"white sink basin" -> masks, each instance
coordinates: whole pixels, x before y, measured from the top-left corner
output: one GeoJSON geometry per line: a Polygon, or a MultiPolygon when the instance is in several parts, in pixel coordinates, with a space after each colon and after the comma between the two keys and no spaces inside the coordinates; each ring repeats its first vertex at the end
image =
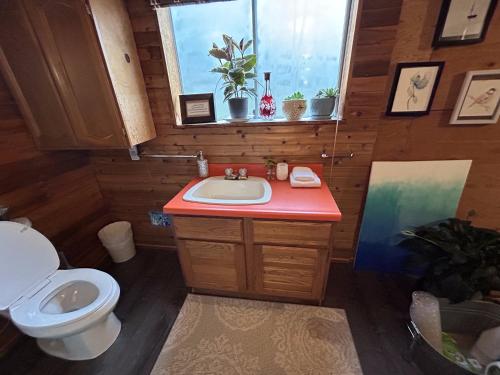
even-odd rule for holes
{"type": "Polygon", "coordinates": [[[209,204],[234,205],[241,205],[264,204],[270,201],[272,193],[271,187],[266,179],[258,177],[250,177],[246,180],[225,180],[223,176],[217,176],[204,179],[189,189],[183,196],[183,200],[193,202],[209,204]]]}

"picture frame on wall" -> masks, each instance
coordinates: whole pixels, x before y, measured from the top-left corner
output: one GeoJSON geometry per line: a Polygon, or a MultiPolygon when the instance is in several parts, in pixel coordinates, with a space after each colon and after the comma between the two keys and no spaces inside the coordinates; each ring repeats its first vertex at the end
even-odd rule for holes
{"type": "Polygon", "coordinates": [[[215,114],[214,96],[213,93],[206,93],[202,94],[179,95],[181,111],[182,124],[189,124],[208,123],[216,121],[215,114]]]}
{"type": "Polygon", "coordinates": [[[450,124],[488,124],[497,123],[500,117],[500,70],[483,70],[479,71],[470,71],[467,73],[452,115],[450,119],[450,124]]]}
{"type": "Polygon", "coordinates": [[[443,0],[433,41],[433,47],[459,45],[477,43],[484,40],[487,30],[497,4],[497,0],[443,0]]]}
{"type": "Polygon", "coordinates": [[[393,83],[386,111],[386,116],[421,116],[429,113],[441,75],[444,66],[444,62],[405,62],[397,64],[393,83]]]}

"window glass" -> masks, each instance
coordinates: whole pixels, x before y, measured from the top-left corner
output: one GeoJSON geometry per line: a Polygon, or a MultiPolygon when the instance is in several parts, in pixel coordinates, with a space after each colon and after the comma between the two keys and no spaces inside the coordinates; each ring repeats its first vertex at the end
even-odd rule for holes
{"type": "MultiPolygon", "coordinates": [[[[223,46],[222,34],[228,34],[238,41],[242,38],[253,39],[254,31],[257,36],[255,51],[258,57],[256,69],[260,81],[263,85],[263,72],[271,71],[271,89],[277,104],[277,117],[282,117],[280,100],[296,91],[300,91],[308,98],[313,97],[319,89],[338,86],[341,63],[347,0],[238,0],[234,1],[170,7],[182,82],[183,93],[188,94],[214,92],[217,120],[229,118],[228,104],[224,103],[222,91],[215,88],[220,75],[208,72],[219,63],[207,53],[213,42],[223,46]]],[[[249,114],[254,113],[256,101],[250,99],[249,114]]],[[[258,86],[259,98],[263,90],[258,86]]]]}
{"type": "MultiPolygon", "coordinates": [[[[183,93],[187,94],[206,93],[214,92],[217,120],[229,118],[229,111],[227,103],[223,102],[224,97],[221,89],[215,89],[220,75],[209,72],[212,68],[217,66],[218,62],[207,53],[214,42],[223,47],[222,34],[227,34],[239,40],[238,38],[252,39],[252,9],[251,0],[239,0],[234,1],[171,7],[171,12],[181,76],[183,93]]],[[[249,112],[253,113],[255,103],[252,99],[249,103],[249,112]]]]}
{"type": "Polygon", "coordinates": [[[322,88],[337,86],[341,61],[346,5],[347,0],[258,0],[257,5],[257,43],[258,61],[257,70],[261,73],[265,71],[271,71],[271,87],[273,96],[277,101],[277,115],[282,117],[280,100],[296,91],[302,92],[306,98],[311,98],[322,88]]]}

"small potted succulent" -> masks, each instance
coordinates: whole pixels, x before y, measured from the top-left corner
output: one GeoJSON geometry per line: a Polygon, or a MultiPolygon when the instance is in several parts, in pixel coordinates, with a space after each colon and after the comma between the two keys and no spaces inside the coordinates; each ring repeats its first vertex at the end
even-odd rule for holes
{"type": "Polygon", "coordinates": [[[253,71],[256,64],[256,54],[244,54],[252,44],[252,40],[246,41],[243,39],[238,43],[233,40],[230,36],[223,34],[224,47],[220,47],[214,42],[208,53],[218,60],[220,65],[212,69],[211,72],[220,74],[221,76],[217,85],[222,81],[222,87],[224,90],[224,101],[228,101],[231,117],[233,119],[246,119],[248,115],[248,96],[256,97],[255,89],[248,87],[248,80],[255,79],[256,75],[253,71]]]}
{"type": "Polygon", "coordinates": [[[304,97],[304,95],[298,91],[285,98],[282,103],[282,109],[285,116],[288,121],[296,121],[301,119],[305,112],[307,108],[307,102],[304,97]]]}
{"type": "Polygon", "coordinates": [[[337,102],[337,98],[339,94],[339,90],[336,88],[325,88],[327,89],[322,89],[317,93],[315,97],[311,99],[311,117],[315,119],[329,119],[334,111],[337,102]]]}

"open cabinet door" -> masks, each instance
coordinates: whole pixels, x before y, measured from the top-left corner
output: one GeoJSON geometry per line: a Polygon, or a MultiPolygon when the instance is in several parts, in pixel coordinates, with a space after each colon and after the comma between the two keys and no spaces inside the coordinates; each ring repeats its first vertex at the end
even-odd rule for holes
{"type": "Polygon", "coordinates": [[[33,29],[40,44],[52,76],[71,122],[78,145],[82,148],[123,147],[128,144],[110,81],[108,76],[90,12],[87,4],[80,0],[24,0],[23,4],[33,29]]]}
{"type": "Polygon", "coordinates": [[[35,142],[41,149],[76,148],[77,144],[70,120],[66,113],[65,107],[60,98],[57,86],[53,80],[42,51],[39,46],[36,36],[22,5],[20,1],[6,1],[0,4],[1,17],[0,18],[0,64],[3,75],[11,90],[22,113],[26,123],[29,126],[35,142]]]}

